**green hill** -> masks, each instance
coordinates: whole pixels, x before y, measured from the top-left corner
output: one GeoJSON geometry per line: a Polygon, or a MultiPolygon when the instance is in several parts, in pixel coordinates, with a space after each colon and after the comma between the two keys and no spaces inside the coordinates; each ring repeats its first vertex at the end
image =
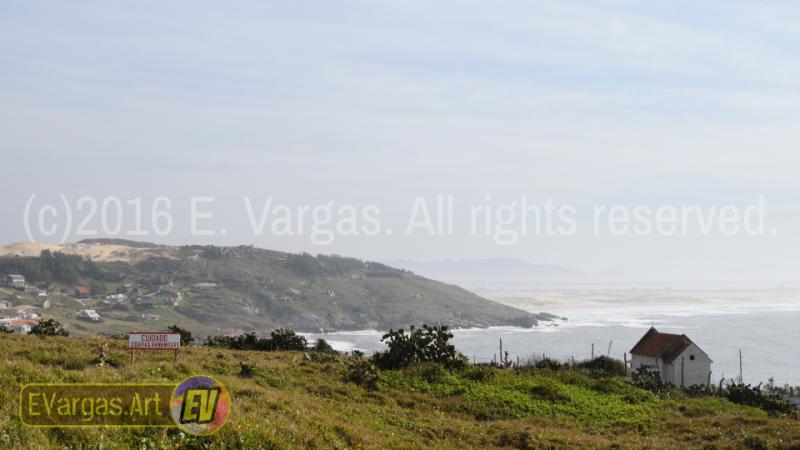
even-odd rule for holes
{"type": "MultiPolygon", "coordinates": [[[[366,329],[385,329],[423,322],[445,324],[454,327],[480,327],[500,325],[535,326],[539,320],[551,320],[553,316],[545,314],[536,315],[492,302],[458,287],[431,280],[378,263],[337,256],[282,253],[248,246],[230,247],[200,246],[163,246],[117,240],[92,240],[45,250],[38,256],[21,256],[8,253],[0,259],[0,274],[19,273],[25,276],[30,284],[49,288],[50,306],[43,314],[61,319],[74,332],[88,334],[159,328],[174,323],[180,324],[200,335],[247,331],[263,332],[282,327],[308,332],[366,329]],[[88,323],[75,320],[79,309],[96,309],[104,319],[102,323],[88,323]],[[71,286],[85,286],[91,289],[90,298],[78,299],[59,292],[71,286]],[[107,296],[137,288],[141,295],[138,299],[112,300],[107,296]]],[[[5,297],[16,303],[43,304],[33,293],[22,294],[6,290],[5,297]]]]}
{"type": "Polygon", "coordinates": [[[785,417],[772,417],[762,409],[734,404],[722,397],[693,397],[678,392],[666,399],[635,387],[622,377],[597,377],[578,370],[506,369],[473,366],[450,373],[432,365],[402,370],[382,370],[373,390],[346,380],[354,357],[296,352],[255,352],[206,347],[185,348],[175,365],[169,353],[143,352],[131,366],[125,341],[111,340],[106,354],[113,367],[96,367],[91,362],[102,339],[44,338],[29,335],[0,335],[0,448],[219,449],[334,448],[659,448],[795,448],[800,441],[800,421],[785,417]],[[230,420],[218,434],[197,438],[169,429],[73,428],[34,429],[21,425],[18,414],[19,391],[26,383],[175,383],[195,374],[213,375],[229,388],[235,405],[230,420]]]}

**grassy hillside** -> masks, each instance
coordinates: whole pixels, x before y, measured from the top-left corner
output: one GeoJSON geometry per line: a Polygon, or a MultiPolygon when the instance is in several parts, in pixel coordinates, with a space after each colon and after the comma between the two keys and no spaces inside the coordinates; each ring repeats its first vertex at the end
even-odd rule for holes
{"type": "Polygon", "coordinates": [[[124,341],[113,341],[107,355],[119,366],[110,369],[91,365],[99,339],[41,338],[33,336],[1,335],[0,352],[0,446],[7,448],[245,448],[581,448],[792,448],[800,443],[800,421],[786,418],[772,418],[760,409],[736,405],[717,397],[691,398],[680,396],[666,400],[632,386],[622,378],[594,378],[576,371],[492,369],[471,367],[454,374],[429,367],[396,371],[382,371],[374,391],[346,381],[350,357],[332,356],[308,360],[303,353],[250,352],[201,347],[186,349],[175,366],[169,354],[143,353],[134,366],[129,364],[124,341]],[[174,429],[34,429],[22,427],[17,417],[19,388],[29,382],[176,382],[192,374],[208,374],[219,378],[231,391],[235,407],[232,417],[221,433],[203,439],[184,436],[174,429]],[[242,373],[241,363],[250,368],[242,373]]]}
{"type": "MultiPolygon", "coordinates": [[[[214,334],[286,327],[308,332],[373,328],[386,329],[424,321],[441,323],[456,327],[474,327],[498,325],[531,326],[552,316],[535,315],[489,301],[459,287],[434,281],[377,263],[336,256],[289,254],[245,246],[235,247],[190,246],[177,247],[131,244],[124,241],[91,241],[64,248],[85,254],[62,255],[48,250],[41,256],[0,256],[0,273],[22,273],[33,285],[49,287],[52,295],[51,309],[45,312],[67,323],[74,332],[86,334],[112,330],[125,331],[176,323],[191,329],[197,334],[214,334]],[[143,299],[117,304],[105,300],[103,296],[119,291],[123,285],[142,287],[143,299]],[[56,293],[63,287],[81,285],[91,288],[94,298],[79,301],[56,293]],[[95,308],[107,320],[100,324],[79,323],[73,320],[77,310],[95,308]],[[160,316],[151,324],[143,323],[143,314],[160,316]],[[93,255],[103,255],[93,260],[87,258],[93,255]]],[[[35,296],[6,293],[0,295],[18,303],[37,303],[35,296]]]]}

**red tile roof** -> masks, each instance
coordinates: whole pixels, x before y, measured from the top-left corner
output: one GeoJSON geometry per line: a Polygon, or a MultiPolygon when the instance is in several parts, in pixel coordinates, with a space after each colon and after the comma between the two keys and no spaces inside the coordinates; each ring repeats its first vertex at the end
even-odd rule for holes
{"type": "Polygon", "coordinates": [[[693,343],[685,334],[672,334],[659,332],[652,326],[648,331],[631,350],[630,353],[642,356],[655,357],[663,359],[665,363],[670,363],[688,347],[693,343]]]}
{"type": "Polygon", "coordinates": [[[74,287],[76,294],[83,295],[89,295],[90,291],[88,288],[84,287],[74,287]]]}

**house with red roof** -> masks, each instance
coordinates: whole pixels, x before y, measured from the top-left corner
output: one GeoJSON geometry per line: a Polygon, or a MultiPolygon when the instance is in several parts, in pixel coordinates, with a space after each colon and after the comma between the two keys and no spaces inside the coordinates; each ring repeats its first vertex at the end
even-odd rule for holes
{"type": "Polygon", "coordinates": [[[644,370],[660,374],[662,380],[677,386],[688,387],[694,385],[710,385],[711,367],[712,361],[709,356],[684,334],[661,333],[652,326],[631,350],[631,369],[635,372],[639,370],[644,370]]]}
{"type": "Polygon", "coordinates": [[[12,320],[8,326],[16,333],[24,334],[28,334],[32,331],[33,327],[38,324],[38,320],[12,320]]]}
{"type": "Polygon", "coordinates": [[[72,296],[76,298],[88,298],[90,295],[90,289],[86,287],[70,287],[65,290],[65,294],[72,296]]]}

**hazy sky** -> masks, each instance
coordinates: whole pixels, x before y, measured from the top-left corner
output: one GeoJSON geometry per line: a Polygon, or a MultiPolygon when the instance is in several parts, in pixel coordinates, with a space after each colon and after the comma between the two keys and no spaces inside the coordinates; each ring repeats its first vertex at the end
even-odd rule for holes
{"type": "MultiPolygon", "coordinates": [[[[79,196],[143,198],[146,227],[153,198],[164,195],[173,201],[174,232],[140,239],[169,243],[253,244],[282,250],[338,253],[373,259],[427,259],[507,256],[568,266],[621,279],[798,279],[800,132],[800,11],[793,2],[698,1],[472,2],[159,2],[52,2],[5,1],[0,4],[0,148],[2,158],[0,241],[27,241],[23,218],[26,201],[36,193],[35,206],[65,195],[74,206],[79,196]],[[575,205],[578,232],[571,236],[527,236],[514,245],[499,246],[488,236],[469,236],[460,218],[454,236],[401,235],[416,197],[452,193],[460,210],[487,199],[500,204],[527,195],[531,201],[575,205]],[[749,205],[761,195],[765,198],[767,224],[775,236],[595,236],[589,215],[595,205],[749,205]],[[316,246],[305,236],[253,235],[241,196],[287,204],[379,205],[383,224],[398,231],[393,236],[337,238],[332,245],[316,246]],[[215,224],[223,223],[227,235],[191,236],[185,219],[190,196],[215,196],[215,224]]],[[[126,230],[134,220],[128,208],[123,215],[126,230]]]]}

